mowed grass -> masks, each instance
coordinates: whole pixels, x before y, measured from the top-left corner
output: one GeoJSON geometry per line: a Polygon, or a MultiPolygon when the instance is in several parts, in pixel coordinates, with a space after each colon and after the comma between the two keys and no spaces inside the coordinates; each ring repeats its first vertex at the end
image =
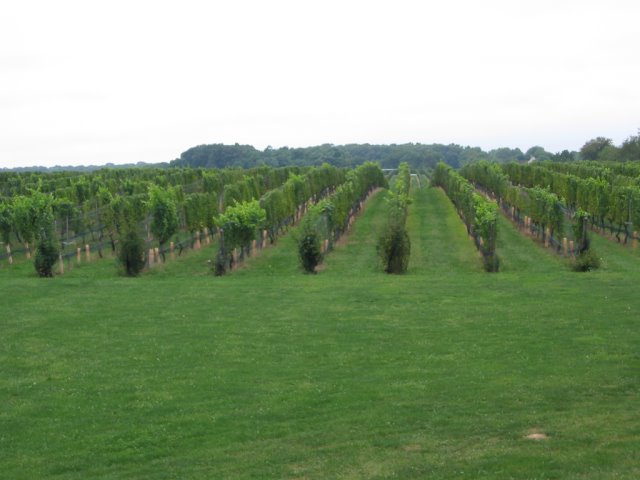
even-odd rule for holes
{"type": "Polygon", "coordinates": [[[207,261],[215,252],[211,246],[135,280],[116,276],[111,259],[75,269],[65,276],[43,281],[27,274],[27,266],[0,269],[0,477],[14,479],[155,478],[305,478],[632,479],[640,477],[639,343],[638,256],[613,244],[609,251],[599,245],[607,267],[597,273],[575,274],[565,264],[501,220],[499,249],[505,271],[497,274],[482,273],[480,259],[450,203],[439,190],[425,189],[415,192],[408,223],[412,241],[412,258],[407,276],[388,276],[375,267],[375,237],[384,220],[384,192],[373,197],[348,238],[329,255],[318,275],[303,275],[298,268],[291,234],[224,279],[210,276],[207,261]],[[534,432],[549,436],[540,442],[524,438],[534,432]]]}

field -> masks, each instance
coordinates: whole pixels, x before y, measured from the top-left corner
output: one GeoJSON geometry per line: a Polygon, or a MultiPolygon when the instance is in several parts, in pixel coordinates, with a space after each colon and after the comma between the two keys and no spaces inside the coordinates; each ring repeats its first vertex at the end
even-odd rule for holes
{"type": "Polygon", "coordinates": [[[373,197],[345,240],[330,254],[317,276],[300,273],[290,233],[228,277],[214,278],[207,262],[216,254],[211,246],[137,278],[118,277],[111,258],[76,268],[56,279],[37,279],[30,264],[0,267],[0,477],[10,479],[169,478],[225,478],[354,479],[358,478],[501,479],[640,479],[640,300],[638,294],[640,253],[594,235],[594,247],[604,260],[602,270],[574,274],[559,257],[517,232],[505,218],[499,220],[498,254],[502,262],[499,274],[484,273],[479,255],[447,197],[438,189],[414,190],[408,223],[413,248],[407,275],[385,275],[376,266],[375,236],[384,218],[384,192],[373,197]],[[526,438],[533,433],[547,437],[539,440],[526,438]]]}

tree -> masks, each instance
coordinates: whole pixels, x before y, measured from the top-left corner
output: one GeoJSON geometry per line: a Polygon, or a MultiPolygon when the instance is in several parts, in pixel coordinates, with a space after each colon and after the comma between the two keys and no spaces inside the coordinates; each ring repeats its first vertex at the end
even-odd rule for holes
{"type": "Polygon", "coordinates": [[[523,153],[519,148],[511,149],[512,148],[502,147],[504,148],[499,148],[489,151],[489,155],[491,159],[497,162],[502,163],[515,162],[519,162],[527,159],[523,153]]]}
{"type": "Polygon", "coordinates": [[[620,159],[624,161],[636,161],[640,160],[640,130],[637,136],[631,136],[624,141],[620,149],[620,159]]]}
{"type": "Polygon", "coordinates": [[[538,161],[542,161],[551,160],[553,154],[546,151],[543,147],[539,146],[534,146],[529,148],[525,154],[527,160],[534,158],[538,161]]]}
{"type": "Polygon", "coordinates": [[[597,137],[593,139],[586,142],[580,150],[580,154],[583,160],[597,160],[601,152],[607,147],[612,145],[612,140],[608,138],[602,137],[597,137]]]}
{"type": "Polygon", "coordinates": [[[575,152],[569,152],[571,151],[565,149],[561,152],[557,153],[551,157],[554,162],[570,162],[575,160],[575,152]]]}

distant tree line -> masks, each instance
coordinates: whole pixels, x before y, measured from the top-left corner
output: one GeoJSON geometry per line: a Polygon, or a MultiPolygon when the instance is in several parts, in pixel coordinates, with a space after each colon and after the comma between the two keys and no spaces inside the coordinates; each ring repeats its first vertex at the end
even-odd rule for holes
{"type": "Polygon", "coordinates": [[[283,147],[275,149],[271,147],[261,150],[249,145],[239,145],[211,144],[195,146],[185,151],[174,161],[152,164],[140,162],[135,164],[119,165],[60,167],[21,167],[13,169],[0,168],[0,171],[28,172],[39,171],[47,172],[70,171],[84,172],[107,168],[125,168],[146,167],[165,168],[169,167],[224,168],[232,167],[251,168],[262,166],[278,167],[295,166],[319,166],[325,163],[338,167],[352,168],[369,161],[377,162],[382,168],[397,168],[402,162],[406,163],[414,170],[433,170],[440,161],[456,169],[476,161],[484,160],[499,163],[527,162],[531,160],[561,162],[569,162],[581,160],[614,161],[627,161],[640,160],[640,130],[637,135],[628,137],[620,146],[615,146],[610,138],[598,137],[587,141],[579,151],[564,150],[554,154],[537,145],[525,150],[506,147],[485,151],[478,147],[455,145],[413,143],[384,145],[362,144],[332,145],[326,144],[316,146],[295,148],[283,147]]]}
{"type": "Polygon", "coordinates": [[[620,146],[615,146],[610,138],[598,137],[589,141],[584,144],[579,153],[580,160],[588,160],[608,162],[621,162],[636,161],[640,160],[640,129],[637,135],[628,137],[620,146]]]}
{"type": "Polygon", "coordinates": [[[288,166],[292,165],[307,166],[320,165],[324,163],[340,167],[353,167],[372,160],[384,168],[396,168],[403,162],[408,164],[412,169],[433,169],[440,161],[456,168],[477,160],[493,160],[500,163],[525,160],[529,158],[529,152],[524,153],[519,149],[503,148],[486,152],[477,147],[455,145],[409,143],[385,145],[357,144],[340,145],[326,144],[318,146],[299,148],[284,147],[276,149],[269,147],[262,151],[248,145],[229,145],[217,144],[196,146],[182,153],[179,158],[170,162],[171,167],[185,167],[222,168],[231,166],[248,168],[259,165],[278,166],[288,166]]]}
{"type": "Polygon", "coordinates": [[[71,172],[86,173],[104,169],[125,169],[148,168],[164,168],[169,166],[168,162],[155,163],[137,162],[138,163],[119,164],[109,163],[102,165],[91,165],[65,166],[57,165],[52,167],[40,166],[18,167],[8,168],[4,167],[0,167],[0,172],[13,172],[18,173],[41,172],[51,173],[62,172],[71,172]]]}

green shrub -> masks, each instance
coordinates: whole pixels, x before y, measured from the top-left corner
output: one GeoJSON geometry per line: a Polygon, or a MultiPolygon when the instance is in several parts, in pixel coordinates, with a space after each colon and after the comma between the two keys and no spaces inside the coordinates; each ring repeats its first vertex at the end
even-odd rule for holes
{"type": "Polygon", "coordinates": [[[411,248],[409,236],[403,224],[399,222],[389,222],[384,230],[378,240],[377,249],[379,257],[385,272],[388,273],[400,274],[407,271],[411,248]]]}
{"type": "Polygon", "coordinates": [[[213,263],[213,272],[215,276],[222,276],[226,274],[227,269],[230,260],[229,256],[220,249],[217,254],[215,259],[213,263]]]}
{"type": "Polygon", "coordinates": [[[579,272],[584,272],[597,269],[600,267],[601,263],[600,259],[593,249],[589,248],[581,253],[579,253],[571,265],[573,270],[579,272]]]}
{"type": "Polygon", "coordinates": [[[54,234],[45,234],[47,235],[42,235],[37,244],[34,263],[37,274],[41,277],[53,277],[53,267],[58,259],[59,251],[53,238],[54,234]]]}
{"type": "Polygon", "coordinates": [[[483,255],[483,264],[485,271],[490,272],[498,272],[500,264],[499,257],[494,252],[490,254],[483,255]]]}
{"type": "Polygon", "coordinates": [[[301,263],[305,272],[312,273],[316,273],[315,269],[322,259],[321,248],[321,242],[317,232],[307,228],[301,235],[298,241],[298,252],[301,263]]]}
{"type": "Polygon", "coordinates": [[[124,235],[120,247],[118,258],[127,276],[137,276],[143,270],[145,263],[144,255],[145,251],[145,244],[143,240],[136,231],[131,230],[124,235]]]}

